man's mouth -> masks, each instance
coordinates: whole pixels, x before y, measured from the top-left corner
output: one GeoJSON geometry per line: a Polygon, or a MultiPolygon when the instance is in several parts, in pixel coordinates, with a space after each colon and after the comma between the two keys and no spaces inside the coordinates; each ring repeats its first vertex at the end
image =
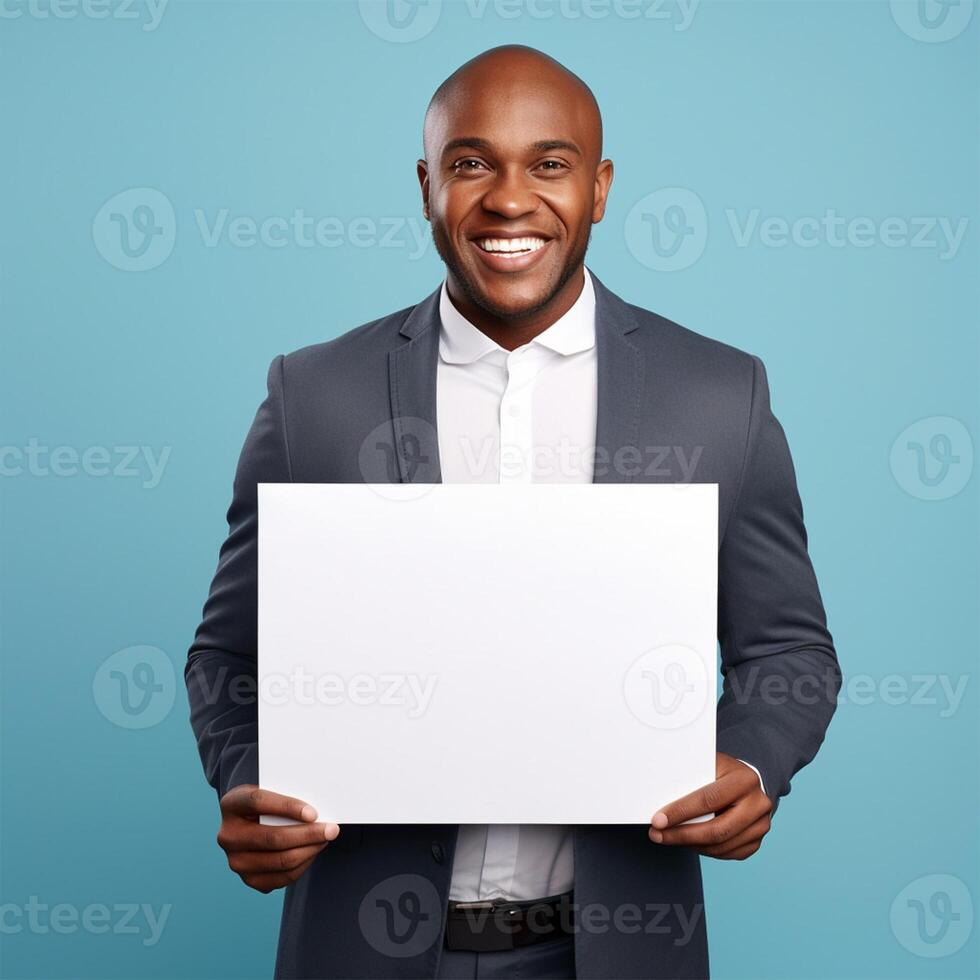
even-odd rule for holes
{"type": "Polygon", "coordinates": [[[485,253],[516,257],[530,254],[541,248],[547,243],[547,239],[538,237],[494,238],[487,237],[474,239],[474,243],[485,253]]]}

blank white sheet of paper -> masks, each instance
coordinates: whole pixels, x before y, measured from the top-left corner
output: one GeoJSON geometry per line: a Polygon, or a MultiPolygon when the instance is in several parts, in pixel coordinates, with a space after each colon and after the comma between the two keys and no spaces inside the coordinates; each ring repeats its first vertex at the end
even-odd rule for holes
{"type": "Polygon", "coordinates": [[[645,824],[660,806],[714,780],[718,517],[716,484],[460,485],[260,484],[258,655],[259,767],[261,786],[311,803],[322,819],[345,823],[645,824]]]}

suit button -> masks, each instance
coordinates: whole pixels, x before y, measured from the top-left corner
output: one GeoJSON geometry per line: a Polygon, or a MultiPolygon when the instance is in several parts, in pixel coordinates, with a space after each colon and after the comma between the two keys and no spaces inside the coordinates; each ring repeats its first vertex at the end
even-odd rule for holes
{"type": "Polygon", "coordinates": [[[431,854],[436,863],[440,864],[444,863],[445,855],[443,846],[437,841],[433,841],[431,845],[431,854]]]}

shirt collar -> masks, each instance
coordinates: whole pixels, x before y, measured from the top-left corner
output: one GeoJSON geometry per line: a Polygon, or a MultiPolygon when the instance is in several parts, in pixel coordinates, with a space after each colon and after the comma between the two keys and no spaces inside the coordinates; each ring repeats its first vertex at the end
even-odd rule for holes
{"type": "MultiPolygon", "coordinates": [[[[565,356],[588,350],[595,346],[595,294],[590,271],[586,269],[582,291],[571,308],[558,320],[535,338],[530,345],[538,345],[565,356]]],[[[439,350],[442,361],[459,364],[472,363],[492,352],[509,353],[465,318],[451,302],[445,280],[440,291],[439,310],[441,324],[439,350]]]]}

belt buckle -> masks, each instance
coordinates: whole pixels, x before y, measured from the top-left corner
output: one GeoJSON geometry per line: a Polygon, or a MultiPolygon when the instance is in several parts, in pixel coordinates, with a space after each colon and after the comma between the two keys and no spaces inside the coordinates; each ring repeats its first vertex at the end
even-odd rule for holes
{"type": "Polygon", "coordinates": [[[453,911],[484,910],[492,908],[492,901],[488,900],[482,901],[462,902],[454,902],[451,907],[453,911]]]}
{"type": "Polygon", "coordinates": [[[452,911],[507,911],[512,914],[519,910],[518,903],[498,897],[490,900],[483,900],[468,902],[458,902],[452,904],[452,911]]]}

